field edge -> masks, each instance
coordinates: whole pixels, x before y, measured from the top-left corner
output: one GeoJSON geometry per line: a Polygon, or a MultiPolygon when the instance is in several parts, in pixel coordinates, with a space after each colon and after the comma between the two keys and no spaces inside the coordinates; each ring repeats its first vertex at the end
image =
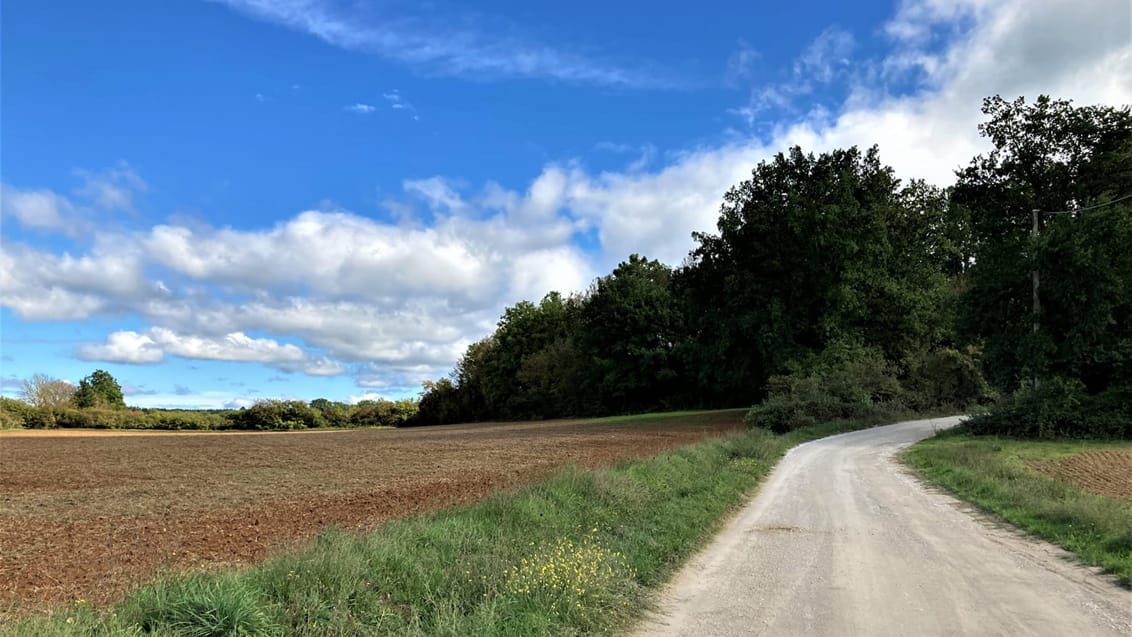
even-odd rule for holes
{"type": "Polygon", "coordinates": [[[1076,484],[1045,475],[1031,468],[1034,462],[1097,449],[1132,448],[1132,443],[1075,441],[1045,442],[975,436],[960,427],[914,444],[899,454],[900,460],[928,484],[941,488],[996,520],[1065,549],[1082,563],[1114,576],[1123,588],[1132,588],[1132,503],[1087,492],[1076,484]]]}
{"type": "Polygon", "coordinates": [[[482,634],[609,633],[637,622],[675,571],[708,541],[792,446],[877,424],[840,422],[806,428],[780,436],[761,430],[750,430],[604,469],[564,468],[545,480],[474,504],[392,522],[365,536],[329,530],[309,550],[277,556],[250,568],[216,574],[173,576],[141,588],[120,605],[101,611],[80,606],[60,608],[50,616],[17,622],[12,635],[83,635],[134,634],[142,627],[210,634],[200,617],[222,615],[234,623],[213,625],[218,633],[279,634],[353,634],[363,629],[380,634],[482,634]]]}

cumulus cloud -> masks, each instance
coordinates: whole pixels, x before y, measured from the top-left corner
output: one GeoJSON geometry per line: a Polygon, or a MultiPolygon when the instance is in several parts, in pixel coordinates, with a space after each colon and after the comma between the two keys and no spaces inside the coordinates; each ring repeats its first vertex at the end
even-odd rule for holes
{"type": "Polygon", "coordinates": [[[344,107],[344,110],[359,114],[369,114],[375,111],[377,109],[373,105],[362,103],[356,103],[344,107]]]}
{"type": "Polygon", "coordinates": [[[0,212],[5,217],[13,219],[24,227],[47,230],[66,230],[68,226],[68,218],[72,216],[74,207],[70,200],[49,190],[22,190],[0,183],[0,212]]]}
{"type": "Polygon", "coordinates": [[[362,393],[359,395],[352,395],[348,397],[348,404],[355,405],[363,401],[380,401],[384,399],[382,395],[376,392],[371,392],[367,391],[362,393]]]}
{"type": "Polygon", "coordinates": [[[164,327],[153,327],[142,333],[134,331],[116,331],[108,335],[105,343],[80,345],[76,350],[76,354],[80,359],[135,364],[146,364],[162,362],[166,353],[188,359],[269,363],[280,365],[293,365],[310,364],[317,369],[322,363],[309,360],[303,349],[295,345],[266,338],[252,338],[241,332],[234,332],[217,337],[178,333],[164,327]]]}
{"type": "Polygon", "coordinates": [[[99,235],[91,252],[87,255],[73,256],[69,253],[57,254],[32,248],[16,242],[7,242],[0,254],[0,290],[4,296],[2,303],[25,318],[36,320],[73,320],[122,308],[132,301],[165,294],[162,282],[147,279],[140,256],[134,244],[127,236],[99,235]]]}

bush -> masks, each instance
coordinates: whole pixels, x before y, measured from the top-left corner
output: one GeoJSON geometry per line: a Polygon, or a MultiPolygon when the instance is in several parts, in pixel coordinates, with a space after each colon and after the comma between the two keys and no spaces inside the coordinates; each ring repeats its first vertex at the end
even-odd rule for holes
{"type": "Polygon", "coordinates": [[[846,344],[834,344],[822,352],[790,366],[792,370],[789,374],[772,376],[768,383],[768,398],[748,412],[745,421],[748,426],[767,428],[777,433],[783,433],[822,422],[845,420],[879,421],[899,416],[904,410],[904,392],[892,366],[878,349],[846,344]]]}
{"type": "Polygon", "coordinates": [[[38,409],[21,401],[5,397],[0,397],[0,426],[7,428],[23,427],[30,428],[50,428],[55,426],[54,419],[48,414],[44,414],[38,409]]]}
{"type": "Polygon", "coordinates": [[[319,410],[313,409],[303,401],[263,400],[248,408],[243,408],[236,412],[232,413],[230,417],[234,426],[243,429],[283,431],[322,427],[326,422],[319,410]]]}
{"type": "Polygon", "coordinates": [[[949,348],[943,348],[923,354],[913,361],[905,384],[909,391],[907,401],[911,407],[920,410],[928,410],[949,407],[965,409],[974,404],[983,404],[993,399],[993,393],[981,372],[978,359],[978,350],[970,348],[961,351],[949,348]]]}
{"type": "Polygon", "coordinates": [[[1098,394],[1088,394],[1083,383],[1075,379],[1055,378],[1024,387],[969,421],[970,430],[975,434],[1044,439],[1065,438],[1099,438],[1132,439],[1132,386],[1115,387],[1098,394]]]}
{"type": "Polygon", "coordinates": [[[376,426],[393,427],[403,426],[418,415],[418,402],[410,400],[390,401],[386,400],[368,401],[359,402],[350,418],[349,422],[351,426],[360,427],[372,427],[376,426]]]}

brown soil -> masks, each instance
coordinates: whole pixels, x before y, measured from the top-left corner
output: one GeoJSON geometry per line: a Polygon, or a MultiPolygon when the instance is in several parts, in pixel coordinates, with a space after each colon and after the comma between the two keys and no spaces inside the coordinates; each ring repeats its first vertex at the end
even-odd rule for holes
{"type": "Polygon", "coordinates": [[[12,432],[0,434],[0,622],[8,606],[10,616],[82,598],[95,602],[110,602],[135,585],[165,570],[206,569],[261,560],[271,551],[297,547],[327,526],[364,529],[396,517],[476,500],[498,490],[530,482],[563,465],[604,466],[628,458],[653,455],[740,427],[741,412],[721,412],[613,424],[569,420],[534,423],[481,424],[412,429],[318,432],[267,435],[238,433],[192,434],[163,433],[114,435],[106,432],[12,432]]]}
{"type": "Polygon", "coordinates": [[[1087,492],[1124,500],[1132,501],[1132,449],[1114,449],[1087,451],[1055,460],[1033,463],[1030,468],[1046,475],[1078,485],[1087,492]]]}

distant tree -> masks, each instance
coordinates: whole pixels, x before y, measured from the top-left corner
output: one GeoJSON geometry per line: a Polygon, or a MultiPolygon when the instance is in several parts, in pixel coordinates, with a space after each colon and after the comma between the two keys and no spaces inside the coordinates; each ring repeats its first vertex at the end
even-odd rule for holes
{"type": "Polygon", "coordinates": [[[20,396],[26,402],[37,407],[62,407],[72,404],[76,392],[75,386],[65,381],[52,378],[40,372],[22,381],[20,396]]]}
{"type": "Polygon", "coordinates": [[[596,367],[595,390],[606,411],[617,412],[654,408],[660,405],[670,397],[679,374],[673,352],[682,335],[670,289],[671,269],[658,261],[633,254],[610,274],[595,280],[582,311],[582,341],[585,352],[596,367]]]}
{"type": "MultiPolygon", "coordinates": [[[[469,381],[475,380],[482,394],[484,414],[491,417],[516,418],[534,417],[544,412],[541,406],[535,403],[528,384],[524,382],[519,373],[526,359],[538,353],[559,339],[569,336],[577,321],[577,304],[574,299],[566,298],[556,292],[551,292],[537,305],[524,301],[506,309],[498,324],[496,331],[488,340],[473,345],[457,370],[457,387],[470,389],[469,381]]],[[[464,398],[474,404],[479,397],[465,394],[464,398]]],[[[475,415],[476,420],[484,416],[475,415]]]]}
{"type": "Polygon", "coordinates": [[[74,396],[74,404],[81,408],[103,407],[108,408],[125,408],[124,396],[120,385],[109,372],[99,369],[82,379],[74,396]]]}
{"type": "Polygon", "coordinates": [[[309,405],[312,409],[316,409],[324,412],[328,410],[332,407],[333,403],[329,400],[325,398],[318,398],[310,401],[309,405]]]}

